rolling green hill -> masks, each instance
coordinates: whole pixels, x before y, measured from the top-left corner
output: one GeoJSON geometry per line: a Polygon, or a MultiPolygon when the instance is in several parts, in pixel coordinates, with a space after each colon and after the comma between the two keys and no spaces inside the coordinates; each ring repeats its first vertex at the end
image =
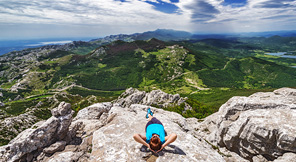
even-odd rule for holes
{"type": "Polygon", "coordinates": [[[290,87],[296,85],[296,69],[290,68],[283,66],[254,57],[248,57],[241,59],[233,59],[228,62],[223,69],[207,70],[199,71],[198,74],[205,84],[210,87],[223,87],[244,88],[248,89],[269,88],[290,87]],[[220,79],[213,79],[218,78],[220,79]]]}
{"type": "MultiPolygon", "coordinates": [[[[121,91],[131,87],[139,88],[144,90],[161,89],[167,92],[172,93],[190,94],[198,91],[216,87],[225,88],[253,89],[272,88],[276,88],[286,86],[291,87],[296,86],[295,69],[277,64],[276,61],[270,62],[257,57],[253,57],[259,49],[255,46],[234,40],[226,40],[210,39],[195,41],[165,42],[155,39],[151,39],[146,41],[140,40],[129,42],[125,42],[120,40],[104,45],[99,46],[86,55],[76,54],[73,50],[67,51],[60,49],[51,51],[50,53],[41,52],[37,53],[38,57],[34,55],[36,51],[28,51],[18,60],[6,61],[2,59],[1,64],[2,76],[0,82],[2,83],[1,87],[7,90],[12,90],[23,97],[60,91],[74,85],[80,86],[91,90],[112,91],[121,91]],[[30,58],[26,62],[21,58],[30,58]]],[[[84,43],[81,47],[85,47],[84,43]]]]}
{"type": "MultiPolygon", "coordinates": [[[[6,106],[0,107],[4,113],[13,102],[24,102],[33,97],[40,100],[54,94],[58,94],[64,92],[71,95],[79,94],[83,98],[92,95],[101,97],[105,100],[110,100],[118,95],[127,88],[132,87],[148,91],[155,89],[160,89],[168,93],[177,93],[213,107],[212,113],[227,99],[232,96],[228,94],[250,94],[246,92],[270,90],[281,87],[296,87],[296,68],[287,67],[295,65],[295,59],[287,61],[277,57],[270,58],[265,55],[270,45],[271,40],[278,39],[291,40],[281,42],[290,48],[292,39],[275,37],[268,39],[264,38],[245,39],[241,41],[237,39],[212,39],[184,41],[173,41],[165,42],[154,38],[147,40],[126,41],[119,40],[108,43],[101,40],[96,40],[90,43],[77,42],[71,45],[56,48],[46,47],[25,50],[0,57],[0,80],[3,96],[1,100],[6,106]],[[255,41],[268,41],[261,46],[254,45],[255,41]],[[218,101],[208,100],[215,96],[218,101]],[[220,99],[215,94],[222,94],[220,99]],[[15,100],[15,98],[25,98],[22,100],[15,100]],[[90,52],[86,53],[83,49],[90,52]]],[[[11,112],[23,113],[23,109],[11,112]]],[[[182,32],[180,37],[187,34],[182,32]]]]}
{"type": "MultiPolygon", "coordinates": [[[[272,91],[276,88],[285,87],[296,87],[296,69],[290,66],[296,66],[296,59],[267,55],[266,53],[279,51],[296,53],[288,50],[295,50],[294,38],[284,38],[276,36],[268,38],[258,37],[254,38],[200,39],[189,40],[191,35],[185,32],[161,30],[130,35],[117,35],[87,42],[75,42],[61,46],[48,46],[12,52],[0,57],[0,120],[25,113],[33,115],[39,120],[47,119],[50,115],[50,109],[56,106],[61,101],[71,102],[73,110],[77,111],[84,107],[97,102],[111,101],[118,97],[125,89],[132,87],[147,91],[159,89],[172,94],[178,93],[183,97],[188,97],[187,104],[191,105],[193,109],[184,112],[184,104],[167,107],[166,110],[178,112],[185,117],[203,118],[215,112],[231,97],[241,95],[247,96],[260,91],[272,91]],[[154,39],[154,35],[162,40],[154,39]]],[[[7,144],[7,139],[2,137],[13,137],[17,134],[8,134],[4,130],[0,134],[0,145],[7,144]]]]}

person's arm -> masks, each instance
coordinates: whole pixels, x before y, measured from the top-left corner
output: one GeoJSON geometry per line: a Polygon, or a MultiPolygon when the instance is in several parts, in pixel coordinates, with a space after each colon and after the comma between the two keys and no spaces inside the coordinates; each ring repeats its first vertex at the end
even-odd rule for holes
{"type": "Polygon", "coordinates": [[[133,136],[134,140],[138,142],[139,143],[143,144],[144,146],[148,147],[148,149],[155,153],[155,151],[150,148],[150,146],[146,141],[146,136],[144,136],[140,134],[134,134],[133,136]]]}
{"type": "Polygon", "coordinates": [[[174,133],[170,134],[170,135],[165,137],[165,142],[162,146],[160,150],[156,151],[159,152],[165,147],[169,144],[173,142],[177,139],[177,135],[174,133]]]}
{"type": "Polygon", "coordinates": [[[136,142],[143,144],[143,145],[148,147],[149,148],[150,147],[148,143],[146,143],[146,136],[144,136],[140,134],[134,134],[133,137],[136,142]]]}

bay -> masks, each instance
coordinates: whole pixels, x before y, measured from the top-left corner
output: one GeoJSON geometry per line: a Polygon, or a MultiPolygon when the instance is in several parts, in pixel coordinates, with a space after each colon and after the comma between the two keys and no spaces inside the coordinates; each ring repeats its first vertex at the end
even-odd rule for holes
{"type": "Polygon", "coordinates": [[[60,45],[68,43],[70,43],[73,41],[89,41],[95,38],[85,37],[81,37],[83,38],[47,38],[37,39],[19,40],[0,40],[0,55],[1,55],[14,51],[19,51],[28,48],[34,48],[43,46],[48,45],[60,45]]]}

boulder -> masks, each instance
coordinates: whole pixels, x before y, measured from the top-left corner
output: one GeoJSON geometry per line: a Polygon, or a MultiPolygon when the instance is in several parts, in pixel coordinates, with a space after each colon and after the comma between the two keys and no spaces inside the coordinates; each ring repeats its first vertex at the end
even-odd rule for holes
{"type": "Polygon", "coordinates": [[[67,114],[68,114],[72,111],[71,106],[71,104],[63,102],[61,102],[58,107],[51,110],[52,115],[56,117],[65,116],[67,114]]]}
{"type": "Polygon", "coordinates": [[[19,95],[13,100],[15,101],[23,99],[23,97],[19,95]]]}
{"type": "Polygon", "coordinates": [[[273,161],[276,162],[295,162],[296,160],[296,154],[294,153],[285,153],[284,155],[273,161]]]}
{"type": "Polygon", "coordinates": [[[138,89],[130,88],[128,89],[123,93],[121,95],[115,102],[119,104],[124,107],[128,107],[133,104],[137,104],[141,102],[145,96],[146,94],[146,92],[137,90],[138,89]]]}
{"type": "Polygon", "coordinates": [[[75,152],[67,151],[69,152],[64,152],[55,156],[54,156],[46,162],[74,162],[78,161],[78,160],[83,153],[79,152],[80,153],[75,152]]]}
{"type": "Polygon", "coordinates": [[[59,141],[55,143],[44,149],[43,150],[44,153],[48,154],[52,154],[58,151],[60,151],[64,150],[65,146],[66,146],[66,142],[64,141],[59,141]]]}
{"type": "Polygon", "coordinates": [[[57,109],[52,110],[52,115],[54,115],[45,122],[35,129],[33,128],[27,129],[21,133],[15,138],[7,145],[0,147],[0,161],[6,161],[10,162],[17,161],[21,159],[26,159],[26,157],[32,157],[33,152],[41,150],[46,147],[54,143],[58,140],[63,140],[67,133],[72,120],[72,116],[75,112],[70,109],[70,104],[62,102],[57,109]],[[67,112],[66,114],[63,112],[67,112]],[[64,114],[64,116],[61,115],[64,114]]]}
{"type": "MultiPolygon", "coordinates": [[[[1,140],[7,140],[9,141],[15,138],[16,134],[18,134],[22,132],[24,130],[28,128],[35,123],[38,122],[38,118],[36,116],[32,115],[32,113],[34,110],[31,111],[17,116],[9,117],[3,118],[5,119],[0,120],[0,130],[2,130],[0,137],[1,140]]],[[[5,115],[5,112],[4,113],[5,115]]]]}
{"type": "Polygon", "coordinates": [[[94,104],[79,111],[70,126],[70,131],[68,132],[69,140],[76,136],[82,136],[86,137],[92,135],[94,131],[100,128],[105,124],[107,117],[107,115],[112,106],[112,102],[103,102],[105,103],[100,103],[94,104]]]}
{"type": "Polygon", "coordinates": [[[73,120],[75,121],[81,119],[88,120],[95,119],[99,119],[101,115],[105,112],[106,113],[111,109],[112,105],[112,103],[110,102],[106,102],[104,103],[100,103],[94,104],[81,110],[77,113],[77,115],[73,120]]]}
{"type": "Polygon", "coordinates": [[[194,127],[198,130],[197,134],[205,138],[212,143],[221,147],[225,147],[229,150],[237,153],[241,156],[249,160],[260,159],[265,159],[268,161],[274,160],[286,153],[290,152],[294,154],[296,153],[296,124],[294,120],[296,117],[296,89],[286,88],[282,88],[271,92],[261,93],[263,92],[256,93],[248,97],[234,97],[220,107],[219,112],[216,113],[208,117],[202,122],[194,127]],[[202,130],[207,130],[206,132],[202,130]]]}
{"type": "Polygon", "coordinates": [[[168,94],[160,90],[154,90],[148,93],[144,91],[140,91],[136,89],[132,88],[128,88],[115,102],[117,103],[124,107],[128,107],[132,105],[133,104],[138,104],[155,106],[163,108],[166,107],[175,105],[179,105],[185,102],[185,106],[184,110],[192,109],[186,102],[186,98],[182,98],[179,94],[171,95],[173,94],[168,94]]]}

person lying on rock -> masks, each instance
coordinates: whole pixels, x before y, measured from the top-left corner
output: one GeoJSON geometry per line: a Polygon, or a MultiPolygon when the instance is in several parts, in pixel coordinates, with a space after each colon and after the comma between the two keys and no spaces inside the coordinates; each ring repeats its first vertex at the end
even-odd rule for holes
{"type": "Polygon", "coordinates": [[[140,135],[142,134],[134,134],[134,136],[133,137],[136,142],[143,144],[143,145],[148,147],[149,149],[155,153],[157,153],[161,151],[165,147],[176,140],[177,136],[175,133],[169,134],[171,135],[165,136],[165,134],[166,134],[162,123],[157,119],[154,117],[153,116],[153,112],[148,107],[146,118],[148,118],[148,122],[146,125],[145,132],[146,130],[146,136],[140,135]]]}

